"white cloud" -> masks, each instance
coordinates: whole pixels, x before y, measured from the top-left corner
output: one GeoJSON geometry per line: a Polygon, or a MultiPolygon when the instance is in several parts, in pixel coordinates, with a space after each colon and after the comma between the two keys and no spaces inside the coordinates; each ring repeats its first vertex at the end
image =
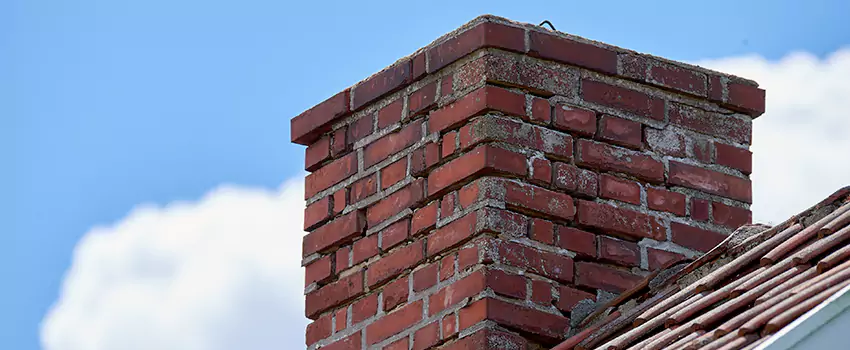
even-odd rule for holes
{"type": "Polygon", "coordinates": [[[295,349],[304,347],[303,276],[300,260],[303,216],[303,181],[285,183],[278,191],[221,186],[197,202],[171,204],[165,207],[140,206],[114,226],[94,228],[84,236],[75,249],[72,265],[65,278],[59,300],[43,321],[41,338],[44,350],[112,350],[159,349],[166,350],[295,349]]]}
{"type": "Polygon", "coordinates": [[[703,66],[756,80],[767,92],[766,113],[755,120],[752,150],[754,154],[754,168],[752,176],[754,190],[753,221],[779,223],[815,204],[843,186],[850,186],[850,94],[850,48],[835,52],[824,59],[805,53],[792,53],[778,61],[771,62],[756,56],[723,59],[699,63],[703,66]]]}

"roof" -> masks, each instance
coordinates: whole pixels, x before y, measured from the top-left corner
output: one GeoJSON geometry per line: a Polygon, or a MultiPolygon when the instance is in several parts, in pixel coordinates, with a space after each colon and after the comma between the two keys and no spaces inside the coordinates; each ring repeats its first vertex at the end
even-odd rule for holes
{"type": "Polygon", "coordinates": [[[776,333],[850,284],[850,187],[845,187],[813,207],[772,228],[750,225],[739,229],[713,250],[691,263],[668,267],[649,276],[646,281],[618,298],[584,320],[582,332],[571,337],[554,349],[753,349],[776,333]]]}

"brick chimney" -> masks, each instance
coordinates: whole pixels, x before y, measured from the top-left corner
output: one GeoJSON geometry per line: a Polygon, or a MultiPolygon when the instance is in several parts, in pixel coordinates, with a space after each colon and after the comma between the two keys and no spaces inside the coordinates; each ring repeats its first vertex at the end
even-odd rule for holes
{"type": "Polygon", "coordinates": [[[305,211],[303,261],[306,271],[306,316],[312,320],[305,337],[309,349],[520,349],[551,346],[580,330],[579,322],[598,305],[639,284],[651,272],[678,260],[694,258],[709,250],[735,228],[750,221],[751,121],[764,111],[764,92],[752,81],[490,16],[482,16],[292,119],[292,141],[306,146],[305,211]]]}

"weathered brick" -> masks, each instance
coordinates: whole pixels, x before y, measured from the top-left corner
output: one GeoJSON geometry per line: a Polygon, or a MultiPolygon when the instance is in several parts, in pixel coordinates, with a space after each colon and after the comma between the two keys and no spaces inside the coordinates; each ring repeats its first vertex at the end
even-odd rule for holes
{"type": "Polygon", "coordinates": [[[377,191],[377,173],[373,173],[354,182],[351,186],[350,194],[350,198],[352,203],[357,203],[366,198],[376,193],[377,191]]]}
{"type": "Polygon", "coordinates": [[[597,120],[595,112],[570,106],[560,104],[555,106],[554,111],[554,116],[553,125],[555,128],[585,136],[592,136],[596,133],[597,125],[597,120]]]}
{"type": "Polygon", "coordinates": [[[328,255],[316,260],[305,266],[305,287],[315,282],[321,283],[326,281],[331,278],[333,273],[331,261],[332,255],[328,255]]]}
{"type": "Polygon", "coordinates": [[[419,292],[427,289],[437,284],[438,275],[437,277],[438,266],[432,263],[426,265],[422,268],[416,270],[412,272],[413,280],[413,288],[414,292],[419,292]]]}
{"type": "Polygon", "coordinates": [[[435,255],[446,249],[461,243],[472,236],[477,233],[476,227],[478,220],[478,212],[470,212],[464,216],[455,220],[448,224],[438,229],[428,236],[427,249],[427,256],[430,257],[435,255]]]}
{"type": "Polygon", "coordinates": [[[359,118],[353,122],[348,126],[348,135],[347,140],[349,145],[353,144],[371,134],[374,130],[374,114],[368,114],[359,118]]]}
{"type": "Polygon", "coordinates": [[[642,129],[642,124],[637,122],[608,115],[604,115],[600,118],[599,127],[599,139],[605,140],[622,146],[639,149],[642,148],[642,142],[643,138],[642,129]]]}
{"type": "Polygon", "coordinates": [[[361,336],[361,332],[356,332],[349,336],[326,346],[322,347],[323,350],[357,350],[361,349],[361,344],[362,340],[361,336]]]}
{"type": "Polygon", "coordinates": [[[670,161],[669,166],[669,183],[698,190],[741,201],[748,203],[752,203],[752,195],[751,180],[738,177],[674,161],[670,161]]]}
{"type": "Polygon", "coordinates": [[[634,238],[649,238],[663,241],[666,237],[666,231],[663,223],[661,219],[645,214],[627,209],[589,201],[580,200],[578,203],[578,223],[581,225],[605,230],[609,232],[618,234],[634,238]]]}
{"type": "Polygon", "coordinates": [[[387,345],[381,348],[381,350],[408,350],[409,348],[409,337],[404,337],[387,345]]]}
{"type": "Polygon", "coordinates": [[[407,239],[409,236],[409,231],[411,220],[409,219],[402,219],[386,227],[380,232],[381,238],[381,250],[386,251],[407,239]]]}
{"type": "Polygon", "coordinates": [[[318,228],[304,236],[303,243],[303,255],[305,256],[345,243],[352,238],[361,234],[366,227],[364,218],[361,211],[353,211],[328,223],[318,228]]]}
{"type": "Polygon", "coordinates": [[[331,140],[331,155],[334,157],[338,157],[343,154],[349,150],[349,142],[347,136],[348,134],[347,127],[344,127],[337,129],[333,132],[331,140]]]}
{"type": "Polygon", "coordinates": [[[429,49],[428,52],[429,61],[428,68],[428,73],[432,73],[448,65],[462,57],[478,49],[488,47],[494,47],[510,51],[521,52],[525,52],[525,34],[523,29],[509,26],[503,24],[490,22],[483,22],[436,46],[429,49]]]}
{"type": "Polygon", "coordinates": [[[525,115],[525,96],[502,88],[487,85],[470,93],[458,100],[448,105],[434,111],[430,114],[429,125],[429,131],[434,132],[440,132],[447,130],[464,122],[473,117],[488,111],[497,111],[512,115],[521,116],[525,115]]]}
{"type": "Polygon", "coordinates": [[[378,293],[374,293],[352,303],[351,313],[352,317],[352,324],[356,324],[361,322],[377,314],[378,302],[378,293]]]}
{"type": "Polygon", "coordinates": [[[609,85],[601,82],[583,79],[581,83],[581,96],[585,101],[594,103],[629,112],[640,116],[662,121],[664,120],[664,100],[649,96],[641,92],[620,87],[609,85]]]}
{"type": "Polygon", "coordinates": [[[304,230],[308,231],[327,220],[331,217],[331,197],[328,196],[308,205],[304,212],[304,230]]]}
{"type": "Polygon", "coordinates": [[[552,290],[552,285],[548,282],[540,280],[532,280],[532,295],[530,296],[530,300],[535,303],[542,305],[547,306],[551,305],[554,300],[552,290]]]}
{"type": "Polygon", "coordinates": [[[751,140],[752,130],[751,122],[735,117],[714,112],[707,111],[693,107],[677,103],[671,103],[669,109],[669,122],[697,132],[726,139],[740,143],[749,144],[751,140]]]}
{"type": "Polygon", "coordinates": [[[713,143],[709,140],[701,138],[693,139],[692,150],[692,158],[693,158],[703,163],[708,164],[712,163],[713,153],[713,143]]]}
{"type": "Polygon", "coordinates": [[[369,345],[374,344],[388,338],[413,325],[422,319],[422,310],[423,304],[421,300],[417,300],[398,309],[384,316],[366,327],[367,338],[366,343],[369,345]]]}
{"type": "Polygon", "coordinates": [[[481,145],[446,164],[432,171],[428,176],[428,197],[432,196],[465,179],[495,173],[510,174],[520,176],[525,176],[527,171],[527,163],[524,155],[489,145],[481,145]]]}
{"type": "Polygon", "coordinates": [[[533,158],[531,166],[531,180],[540,184],[547,185],[552,182],[552,168],[551,163],[549,160],[541,158],[533,158]]]}
{"type": "Polygon", "coordinates": [[[332,208],[332,212],[334,216],[342,212],[348,204],[348,188],[342,188],[333,193],[332,197],[333,201],[332,208]]]}
{"type": "Polygon", "coordinates": [[[564,189],[570,192],[587,196],[597,196],[598,192],[598,175],[591,171],[584,169],[578,168],[572,165],[564,163],[555,163],[554,178],[554,183],[557,188],[564,189]]]}
{"type": "Polygon", "coordinates": [[[406,209],[414,206],[424,198],[424,180],[417,179],[406,186],[390,194],[366,209],[366,218],[370,227],[380,223],[406,209]]]}
{"type": "Polygon", "coordinates": [[[444,257],[439,261],[440,266],[439,271],[439,280],[444,281],[454,275],[455,261],[455,255],[449,255],[444,257]]]}
{"type": "Polygon", "coordinates": [[[558,240],[558,246],[584,256],[591,257],[596,257],[597,255],[596,235],[573,227],[560,226],[557,228],[558,240]]]}
{"type": "Polygon", "coordinates": [[[551,108],[548,100],[534,97],[531,101],[531,112],[530,119],[532,122],[544,124],[549,124],[551,120],[551,108]]]}
{"type": "Polygon", "coordinates": [[[726,166],[735,169],[739,170],[745,174],[750,174],[752,171],[752,152],[747,149],[737,147],[715,142],[714,145],[716,157],[715,162],[720,165],[726,166]]]}
{"type": "Polygon", "coordinates": [[[596,301],[596,295],[573,288],[566,286],[559,286],[559,298],[556,307],[560,310],[567,312],[571,311],[579,302],[585,300],[596,301]]]}
{"type": "Polygon", "coordinates": [[[436,89],[437,87],[436,82],[432,82],[411,93],[408,100],[408,112],[411,117],[426,111],[435,105],[436,99],[436,89]]]}
{"type": "Polygon", "coordinates": [[[355,153],[351,153],[343,157],[325,165],[309,175],[305,179],[305,199],[310,198],[347,178],[353,175],[357,172],[357,159],[355,153]]]}
{"type": "Polygon", "coordinates": [[[617,74],[617,53],[607,49],[589,44],[579,42],[566,38],[530,30],[530,44],[529,55],[534,56],[578,66],[610,74],[617,74]]]}
{"type": "Polygon", "coordinates": [[[505,271],[492,269],[486,272],[486,286],[492,289],[495,294],[513,298],[522,299],[526,299],[526,281],[525,277],[505,272],[505,271]]]}
{"type": "Polygon", "coordinates": [[[588,140],[578,140],[577,144],[578,150],[578,155],[576,163],[581,166],[585,166],[607,171],[623,172],[651,182],[659,183],[664,181],[664,165],[658,160],[651,156],[627,149],[588,140]]]}
{"type": "Polygon", "coordinates": [[[478,66],[471,76],[467,76],[467,85],[480,83],[482,79],[493,84],[522,87],[535,95],[548,96],[554,95],[567,96],[574,96],[578,83],[578,71],[570,67],[550,64],[533,60],[522,59],[516,56],[493,53],[484,56],[473,63],[478,66]]]}
{"type": "Polygon", "coordinates": [[[378,246],[378,234],[373,234],[357,240],[353,243],[352,248],[352,256],[353,264],[358,264],[372,257],[377,255],[379,253],[378,246]]]}
{"type": "Polygon", "coordinates": [[[423,260],[423,243],[420,239],[404,247],[399,248],[375,261],[368,267],[367,276],[367,285],[371,287],[376,285],[396,276],[403,271],[413,267],[418,263],[423,260]]]}
{"type": "MultiPolygon", "coordinates": [[[[440,326],[439,322],[432,322],[426,326],[421,328],[414,333],[414,337],[413,350],[424,350],[430,348],[440,342],[440,326]]],[[[405,350],[408,348],[404,348],[405,350]]]]}
{"type": "Polygon", "coordinates": [[[700,96],[706,97],[707,92],[707,77],[704,73],[691,70],[687,68],[675,66],[670,64],[656,63],[650,67],[647,81],[659,85],[700,96]]]}
{"type": "Polygon", "coordinates": [[[549,190],[537,186],[519,182],[507,181],[501,181],[505,189],[505,200],[508,205],[536,212],[553,217],[566,220],[572,219],[575,213],[575,208],[571,197],[562,193],[549,190]]]}
{"type": "Polygon", "coordinates": [[[307,147],[305,153],[305,170],[311,172],[320,168],[322,163],[330,158],[330,137],[326,136],[319,139],[307,147]]]}
{"type": "Polygon", "coordinates": [[[472,334],[459,339],[445,346],[440,350],[476,350],[487,349],[491,344],[495,344],[504,349],[525,349],[530,346],[524,338],[518,335],[488,328],[484,328],[479,330],[472,334]]]}
{"type": "Polygon", "coordinates": [[[305,313],[308,318],[313,319],[320,313],[351,299],[355,298],[362,294],[364,290],[363,281],[363,271],[358,272],[341,278],[337,281],[324,286],[313,292],[306,295],[305,313]]]}
{"type": "Polygon", "coordinates": [[[656,271],[660,269],[668,267],[677,262],[684,260],[686,257],[680,254],[663,250],[648,247],[647,252],[648,266],[651,271],[656,271]]]}
{"type": "Polygon", "coordinates": [[[388,311],[405,302],[408,300],[409,286],[408,277],[403,277],[387,284],[384,288],[382,293],[383,303],[383,310],[388,311]]]}
{"type": "Polygon", "coordinates": [[[430,229],[435,226],[437,219],[437,203],[436,201],[414,211],[411,223],[411,234],[415,235],[430,229]]]}
{"type": "Polygon", "coordinates": [[[444,136],[441,143],[441,154],[442,158],[446,158],[450,156],[456,152],[457,131],[447,132],[444,136]]]}
{"type": "Polygon", "coordinates": [[[526,246],[511,242],[500,242],[498,245],[498,258],[503,263],[524,269],[530,272],[554,279],[563,283],[567,283],[571,282],[574,274],[573,260],[571,258],[557,254],[544,251],[540,251],[526,246]]]}
{"type": "Polygon", "coordinates": [[[675,214],[679,216],[684,216],[686,212],[686,198],[683,194],[662,189],[658,189],[649,187],[646,189],[647,193],[647,204],[649,209],[663,211],[675,214]]]}
{"type": "Polygon", "coordinates": [[[717,75],[711,75],[710,73],[708,82],[709,88],[708,96],[710,100],[718,102],[723,102],[724,98],[724,84],[721,77],[717,75]]]}
{"type": "Polygon", "coordinates": [[[685,136],[679,131],[669,127],[662,129],[645,128],[645,134],[646,142],[650,150],[663,155],[667,155],[675,157],[686,157],[687,153],[685,136]]]}
{"type": "Polygon", "coordinates": [[[392,155],[397,153],[411,146],[422,138],[422,119],[411,122],[404,126],[397,132],[386,135],[365,147],[363,154],[363,167],[368,168],[386,159],[392,155]]]}
{"type": "Polygon", "coordinates": [[[402,180],[406,177],[407,165],[407,158],[402,158],[397,161],[390,164],[380,170],[381,176],[381,188],[386,189],[402,180]]]}
{"type": "Polygon", "coordinates": [[[553,245],[554,243],[554,224],[547,220],[535,218],[531,220],[530,237],[532,239],[546,244],[553,245]]]}
{"type": "Polygon", "coordinates": [[[563,339],[563,335],[569,330],[569,319],[562,316],[515,304],[492,298],[484,298],[469,305],[459,311],[459,321],[461,330],[467,328],[481,321],[489,320],[506,327],[534,334],[548,346],[553,346],[563,339]]]}
{"type": "Polygon", "coordinates": [[[345,247],[341,247],[334,253],[336,265],[335,268],[335,272],[339,272],[344,270],[351,266],[349,262],[350,258],[351,246],[347,246],[345,247]]]}
{"type": "Polygon", "coordinates": [[[647,72],[649,65],[649,60],[642,56],[626,53],[617,55],[620,62],[620,68],[619,74],[626,77],[640,81],[646,80],[647,72]]]}
{"type": "Polygon", "coordinates": [[[544,127],[511,119],[494,116],[486,115],[463,127],[459,132],[461,148],[465,149],[484,142],[503,142],[546,153],[554,157],[567,160],[572,158],[573,141],[570,135],[552,130],[544,127]]]}
{"type": "Polygon", "coordinates": [[[412,82],[412,65],[410,60],[408,59],[387,68],[355,86],[352,91],[353,98],[351,109],[356,110],[373,101],[383,96],[393,92],[412,82]]]}
{"type": "Polygon", "coordinates": [[[455,314],[448,314],[442,318],[441,323],[443,338],[444,339],[450,338],[457,334],[458,330],[457,325],[457,320],[455,314]]]}
{"type": "Polygon", "coordinates": [[[314,142],[321,134],[330,130],[331,123],[343,115],[349,113],[349,90],[347,89],[322,102],[292,119],[290,128],[291,132],[291,142],[303,145],[308,145],[314,142]]]}
{"type": "Polygon", "coordinates": [[[636,243],[611,238],[603,236],[599,236],[599,244],[600,258],[609,262],[626,266],[636,266],[640,264],[640,249],[636,243]]]}
{"type": "Polygon", "coordinates": [[[691,202],[690,217],[695,220],[700,221],[709,221],[709,201],[702,199],[695,198],[691,198],[691,202]]]}
{"type": "Polygon", "coordinates": [[[587,262],[576,262],[576,285],[583,287],[596,288],[615,293],[621,293],[630,289],[643,280],[643,278],[625,271],[599,264],[587,262]]]}
{"type": "Polygon", "coordinates": [[[429,308],[428,315],[431,316],[447,308],[460,302],[465,298],[474,296],[483,291],[486,287],[485,276],[480,270],[471,274],[444,287],[429,297],[429,308]]]}
{"type": "Polygon", "coordinates": [[[380,109],[378,112],[378,118],[377,127],[381,129],[385,128],[393,124],[401,122],[402,115],[403,103],[402,99],[398,99],[393,102],[380,109]]]}
{"type": "Polygon", "coordinates": [[[440,202],[440,218],[446,218],[454,215],[456,207],[455,202],[457,192],[451,192],[443,196],[440,202]]]}
{"type": "Polygon", "coordinates": [[[453,76],[451,75],[447,75],[442,77],[441,82],[441,90],[440,95],[443,97],[451,95],[454,91],[453,86],[453,76]]]}
{"type": "Polygon", "coordinates": [[[726,205],[718,202],[712,202],[712,222],[719,225],[727,227],[732,229],[736,229],[743,225],[751,223],[751,214],[750,210],[743,208],[726,205]]]}
{"type": "Polygon", "coordinates": [[[306,345],[309,346],[321,340],[330,336],[332,332],[332,315],[330,313],[321,317],[307,325],[306,330],[306,345]]]}
{"type": "Polygon", "coordinates": [[[473,246],[466,247],[459,250],[458,255],[458,271],[463,271],[479,262],[479,255],[477,246],[473,245],[473,246]]]}
{"type": "Polygon", "coordinates": [[[752,86],[736,83],[730,83],[728,86],[728,103],[733,106],[747,113],[752,117],[756,117],[764,113],[765,109],[765,90],[752,86]]]}
{"type": "Polygon", "coordinates": [[[600,175],[599,192],[599,196],[602,198],[613,199],[633,204],[640,205],[641,203],[641,188],[640,184],[634,181],[627,180],[606,174],[600,175]]]}
{"type": "Polygon", "coordinates": [[[726,238],[725,234],[699,228],[676,222],[672,222],[671,225],[672,241],[675,243],[688,248],[702,252],[707,252],[719,244],[726,238]]]}
{"type": "Polygon", "coordinates": [[[347,307],[343,307],[339,309],[334,313],[335,322],[334,320],[334,332],[338,332],[345,329],[347,325],[347,307]]]}

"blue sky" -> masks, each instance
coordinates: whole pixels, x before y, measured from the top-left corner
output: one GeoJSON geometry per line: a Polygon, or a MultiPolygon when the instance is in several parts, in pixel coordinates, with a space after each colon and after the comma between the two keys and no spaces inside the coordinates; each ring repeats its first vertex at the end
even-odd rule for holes
{"type": "Polygon", "coordinates": [[[57,297],[63,273],[68,269],[75,244],[92,226],[115,223],[141,202],[163,204],[178,200],[194,200],[221,183],[273,188],[302,171],[303,147],[289,144],[289,118],[481,14],[490,13],[525,22],[551,21],[561,31],[678,60],[697,61],[756,53],[768,59],[777,59],[793,51],[807,51],[820,58],[850,43],[849,3],[845,1],[614,1],[487,1],[369,2],[201,1],[92,1],[7,0],[0,2],[0,154],[4,164],[0,177],[4,201],[0,202],[0,315],[0,347],[8,349],[39,349],[38,324],[57,297]]]}

